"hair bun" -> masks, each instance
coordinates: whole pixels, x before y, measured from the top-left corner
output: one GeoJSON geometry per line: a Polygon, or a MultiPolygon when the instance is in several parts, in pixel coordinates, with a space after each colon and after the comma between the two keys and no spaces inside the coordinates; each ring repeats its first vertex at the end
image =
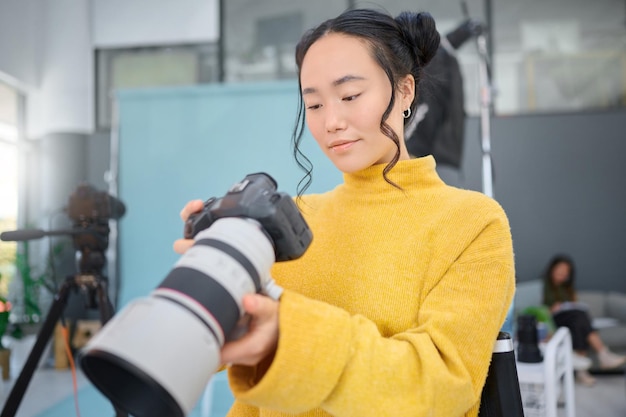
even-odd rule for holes
{"type": "Polygon", "coordinates": [[[427,65],[435,55],[440,45],[440,36],[437,30],[435,21],[431,14],[427,12],[422,12],[418,13],[412,12],[403,12],[395,19],[409,47],[412,50],[421,66],[427,65]]]}

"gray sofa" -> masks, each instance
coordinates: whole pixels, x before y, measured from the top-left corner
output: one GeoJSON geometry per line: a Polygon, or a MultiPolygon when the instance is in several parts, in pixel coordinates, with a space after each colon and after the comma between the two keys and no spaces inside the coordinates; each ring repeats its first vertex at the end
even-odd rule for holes
{"type": "MultiPolygon", "coordinates": [[[[578,290],[578,300],[588,306],[592,318],[601,338],[612,351],[619,353],[626,354],[626,294],[612,291],[578,290]]],[[[541,280],[532,280],[517,283],[514,308],[515,318],[527,307],[541,305],[542,300],[543,284],[541,280]]],[[[596,358],[593,354],[594,364],[591,371],[600,371],[596,358]]]]}

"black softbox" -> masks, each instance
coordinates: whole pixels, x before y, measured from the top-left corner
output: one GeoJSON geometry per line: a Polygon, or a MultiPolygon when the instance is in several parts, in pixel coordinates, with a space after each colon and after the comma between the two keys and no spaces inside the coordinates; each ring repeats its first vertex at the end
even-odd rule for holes
{"type": "Polygon", "coordinates": [[[465,128],[465,118],[463,80],[458,61],[454,53],[463,43],[482,30],[480,24],[472,20],[467,20],[443,38],[440,46],[435,56],[425,68],[420,82],[417,111],[412,120],[407,126],[405,132],[405,138],[408,150],[410,154],[417,157],[430,154],[434,156],[438,164],[444,164],[460,168],[462,159],[465,128]]]}

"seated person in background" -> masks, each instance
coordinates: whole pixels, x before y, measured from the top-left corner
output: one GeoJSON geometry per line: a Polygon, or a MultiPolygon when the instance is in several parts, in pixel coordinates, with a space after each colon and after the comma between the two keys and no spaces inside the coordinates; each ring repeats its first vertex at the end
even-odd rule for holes
{"type": "Polygon", "coordinates": [[[554,322],[557,327],[566,327],[570,330],[574,352],[573,359],[577,379],[587,385],[592,385],[596,380],[585,370],[592,366],[587,354],[590,348],[597,352],[600,365],[603,369],[610,369],[620,366],[626,362],[626,357],[617,355],[609,350],[603,342],[597,332],[592,326],[591,319],[583,303],[578,303],[574,286],[575,276],[575,268],[573,260],[565,255],[555,255],[549,263],[544,276],[544,288],[543,303],[548,306],[552,314],[554,322]]]}

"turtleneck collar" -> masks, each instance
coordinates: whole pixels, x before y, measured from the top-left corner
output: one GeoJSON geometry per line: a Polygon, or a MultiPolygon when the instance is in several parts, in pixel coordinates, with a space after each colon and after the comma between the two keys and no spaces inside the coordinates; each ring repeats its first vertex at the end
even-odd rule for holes
{"type": "MultiPolygon", "coordinates": [[[[443,182],[436,171],[436,161],[430,154],[429,156],[399,161],[391,170],[387,175],[388,179],[403,189],[410,189],[416,186],[425,187],[435,185],[442,185],[443,182]]],[[[387,164],[378,164],[353,173],[344,173],[343,176],[346,189],[352,191],[356,191],[360,193],[383,192],[398,189],[386,182],[383,176],[383,171],[387,164]]]]}

